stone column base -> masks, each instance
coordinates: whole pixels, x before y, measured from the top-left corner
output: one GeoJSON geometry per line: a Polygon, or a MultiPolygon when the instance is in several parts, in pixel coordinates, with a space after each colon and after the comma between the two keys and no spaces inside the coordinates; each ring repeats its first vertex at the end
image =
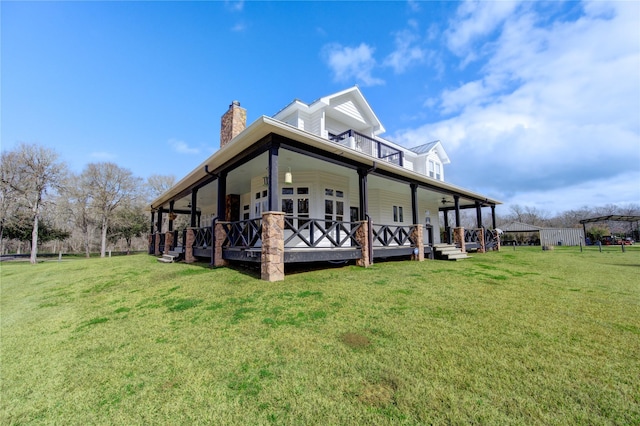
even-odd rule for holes
{"type": "Polygon", "coordinates": [[[186,230],[185,253],[185,263],[194,263],[196,259],[193,252],[193,246],[195,242],[195,228],[189,228],[186,230]]]}
{"type": "Polygon", "coordinates": [[[222,222],[216,222],[214,232],[214,247],[213,245],[214,253],[214,267],[228,266],[228,262],[223,259],[223,247],[222,245],[226,237],[222,222]]]}
{"type": "Polygon", "coordinates": [[[272,282],[284,280],[284,212],[264,212],[262,215],[262,241],[261,264],[261,279],[272,282]]]}
{"type": "Polygon", "coordinates": [[[422,224],[415,224],[412,229],[410,239],[414,242],[415,246],[414,252],[411,257],[411,260],[420,261],[424,261],[424,232],[422,224]],[[415,253],[416,249],[418,253],[415,253]]]}
{"type": "Polygon", "coordinates": [[[361,246],[361,258],[356,261],[356,265],[363,267],[369,267],[372,263],[369,257],[369,236],[368,221],[360,221],[360,226],[355,233],[355,237],[357,241],[361,246]]]}
{"type": "Polygon", "coordinates": [[[454,244],[461,246],[460,247],[461,252],[466,253],[465,241],[464,236],[464,228],[462,227],[457,227],[453,229],[454,244]]]}

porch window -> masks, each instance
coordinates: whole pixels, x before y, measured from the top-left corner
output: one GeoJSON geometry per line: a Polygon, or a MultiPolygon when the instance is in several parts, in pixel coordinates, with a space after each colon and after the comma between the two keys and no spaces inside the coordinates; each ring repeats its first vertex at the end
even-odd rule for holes
{"type": "Polygon", "coordinates": [[[404,222],[403,213],[403,207],[401,206],[393,206],[393,221],[396,222],[400,222],[400,223],[404,222]]]}
{"type": "Polygon", "coordinates": [[[308,196],[309,192],[309,187],[286,187],[282,189],[282,198],[281,203],[283,212],[288,216],[298,217],[298,221],[297,225],[298,229],[308,221],[309,216],[310,204],[308,196]]]}

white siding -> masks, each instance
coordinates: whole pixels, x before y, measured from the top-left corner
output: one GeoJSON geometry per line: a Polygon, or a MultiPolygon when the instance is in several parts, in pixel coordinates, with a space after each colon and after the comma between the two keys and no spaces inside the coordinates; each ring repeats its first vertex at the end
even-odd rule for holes
{"type": "Polygon", "coordinates": [[[359,121],[364,123],[365,120],[360,111],[356,106],[352,100],[347,101],[335,106],[334,109],[359,121]]]}
{"type": "Polygon", "coordinates": [[[306,130],[314,134],[324,137],[323,132],[325,130],[324,125],[324,111],[321,110],[312,114],[309,121],[308,127],[306,130]]]}

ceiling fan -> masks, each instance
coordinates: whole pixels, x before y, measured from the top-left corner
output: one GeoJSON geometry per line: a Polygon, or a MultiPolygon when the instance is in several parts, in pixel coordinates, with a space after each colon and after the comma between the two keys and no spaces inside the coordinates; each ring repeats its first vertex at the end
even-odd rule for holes
{"type": "Polygon", "coordinates": [[[447,200],[444,196],[441,201],[442,204],[445,205],[449,203],[455,203],[452,201],[447,200]]]}

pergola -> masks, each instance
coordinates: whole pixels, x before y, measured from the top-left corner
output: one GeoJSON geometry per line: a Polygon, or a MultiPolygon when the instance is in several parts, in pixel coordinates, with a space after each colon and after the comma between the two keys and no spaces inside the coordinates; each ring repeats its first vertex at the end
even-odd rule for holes
{"type": "Polygon", "coordinates": [[[586,224],[591,223],[609,221],[630,222],[628,223],[636,222],[636,223],[640,221],[640,216],[634,215],[606,215],[608,216],[603,216],[591,218],[580,220],[580,222],[583,226],[583,229],[586,237],[586,224]]]}

